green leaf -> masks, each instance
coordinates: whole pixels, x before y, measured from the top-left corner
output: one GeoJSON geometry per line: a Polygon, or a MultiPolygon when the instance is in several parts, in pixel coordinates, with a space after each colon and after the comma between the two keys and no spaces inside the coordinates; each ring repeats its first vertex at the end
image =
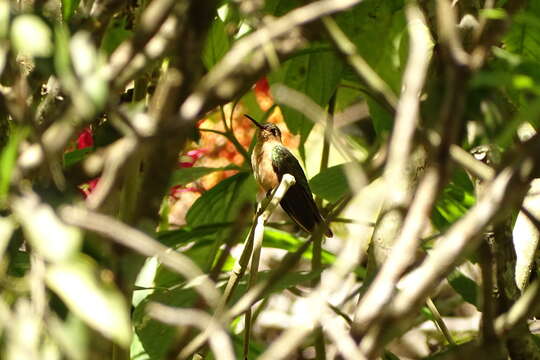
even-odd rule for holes
{"type": "MultiPolygon", "coordinates": [[[[404,11],[404,0],[398,0],[381,1],[375,0],[365,0],[352,9],[337,16],[336,19],[341,28],[356,46],[358,52],[381,78],[393,89],[395,94],[399,94],[401,86],[401,79],[407,59],[402,55],[407,53],[404,48],[403,40],[407,38],[406,22],[404,11]]],[[[391,115],[374,100],[368,97],[367,102],[375,129],[379,134],[390,130],[393,123],[391,115]]],[[[355,74],[354,78],[359,81],[355,74]]]]}
{"type": "Polygon", "coordinates": [[[127,21],[126,16],[122,16],[124,17],[115,18],[110,22],[107,28],[101,44],[101,48],[105,53],[109,55],[125,40],[131,37],[134,33],[130,30],[126,29],[127,25],[127,21]]]}
{"type": "Polygon", "coordinates": [[[226,25],[219,17],[216,17],[213,22],[206,40],[205,46],[202,53],[202,58],[203,62],[207,69],[211,68],[217,63],[218,63],[225,54],[231,47],[230,40],[227,34],[226,25]]]}
{"type": "Polygon", "coordinates": [[[503,40],[506,50],[514,54],[521,55],[523,58],[540,62],[540,2],[536,1],[530,1],[522,11],[514,17],[512,25],[503,40]]]}
{"type": "Polygon", "coordinates": [[[454,223],[460,218],[474,205],[475,201],[472,185],[469,178],[465,172],[461,170],[457,170],[454,174],[451,182],[443,189],[442,193],[436,203],[436,205],[432,215],[432,223],[440,230],[444,230],[454,223]]]}
{"type": "MultiPolygon", "coordinates": [[[[342,62],[327,44],[320,44],[312,47],[309,52],[299,56],[296,56],[286,62],[281,70],[269,79],[273,82],[282,82],[288,87],[303,92],[316,103],[324,108],[340,82],[343,66],[342,62]]],[[[293,134],[300,134],[301,139],[300,150],[301,157],[305,158],[303,146],[313,126],[313,119],[309,119],[297,111],[285,105],[282,109],[284,118],[288,128],[293,134]]]]}
{"type": "Polygon", "coordinates": [[[9,265],[8,270],[8,274],[15,277],[21,277],[25,276],[30,269],[30,257],[27,252],[19,251],[15,251],[11,256],[9,265]]]}
{"type": "Polygon", "coordinates": [[[42,19],[37,16],[29,14],[24,14],[16,17],[13,21],[11,31],[11,40],[17,52],[32,57],[50,57],[53,53],[53,43],[52,41],[53,33],[51,29],[42,19]]]}
{"type": "Polygon", "coordinates": [[[63,19],[65,23],[69,22],[69,21],[74,14],[79,4],[80,0],[63,0],[61,1],[62,9],[62,13],[63,19]]]}
{"type": "Polygon", "coordinates": [[[257,189],[253,177],[249,174],[245,172],[241,172],[222,181],[214,187],[203,194],[191,207],[186,216],[187,224],[194,228],[199,226],[226,222],[234,220],[239,209],[245,202],[254,203],[257,189]]]}
{"type": "Polygon", "coordinates": [[[467,302],[477,307],[478,307],[478,300],[480,293],[480,289],[478,285],[471,279],[456,269],[447,277],[448,282],[457,293],[467,302]]]}
{"type": "Polygon", "coordinates": [[[301,3],[297,0],[266,0],[264,3],[264,8],[265,12],[269,13],[277,17],[282,16],[288,12],[301,5],[301,3]]]}
{"type": "Polygon", "coordinates": [[[54,265],[47,269],[46,280],[48,287],[56,293],[66,304],[71,310],[88,324],[108,338],[112,339],[122,346],[129,346],[131,329],[128,309],[120,292],[111,284],[104,284],[96,275],[99,270],[95,263],[88,257],[81,255],[71,261],[54,265]]]}
{"type": "Polygon", "coordinates": [[[12,218],[8,217],[0,217],[0,258],[2,258],[10,240],[14,230],[15,230],[15,224],[12,218]]]}
{"type": "Polygon", "coordinates": [[[82,237],[79,229],[65,224],[60,220],[50,205],[41,202],[37,195],[30,193],[23,197],[17,198],[13,201],[12,208],[18,220],[21,224],[27,239],[35,250],[39,253],[46,259],[52,262],[59,262],[68,260],[74,256],[80,250],[82,237]]]}
{"type": "MultiPolygon", "coordinates": [[[[157,302],[176,307],[188,308],[194,305],[198,298],[192,287],[181,283],[175,284],[170,284],[169,289],[157,288],[154,293],[150,295],[137,306],[133,314],[134,323],[134,327],[141,344],[136,346],[140,354],[145,354],[151,359],[160,359],[164,358],[174,338],[176,331],[173,327],[161,323],[148,317],[144,309],[149,302],[157,302]],[[144,352],[140,350],[143,348],[144,352]]],[[[309,284],[312,279],[320,274],[317,272],[296,272],[292,271],[281,278],[271,289],[271,293],[281,292],[286,289],[302,285],[309,284]]],[[[231,304],[238,300],[247,290],[247,275],[241,281],[231,300],[231,304]]],[[[258,274],[259,281],[267,280],[271,273],[270,271],[263,271],[258,274]]],[[[163,282],[163,279],[156,279],[155,282],[163,282]]],[[[225,285],[224,283],[220,287],[221,291],[225,285]]]]}
{"type": "Polygon", "coordinates": [[[231,225],[228,221],[227,223],[203,225],[195,228],[185,227],[179,229],[167,231],[160,231],[157,235],[158,240],[165,245],[170,247],[174,247],[191,242],[196,242],[200,239],[205,239],[214,237],[216,233],[231,225]]]}
{"type": "Polygon", "coordinates": [[[399,356],[398,358],[396,355],[389,351],[385,350],[383,354],[382,360],[399,360],[399,356]]]}
{"type": "MultiPolygon", "coordinates": [[[[289,252],[293,252],[297,250],[302,244],[306,240],[297,237],[287,232],[276,229],[266,226],[264,230],[263,245],[265,247],[283,249],[289,252]]],[[[322,254],[322,259],[325,264],[332,264],[335,260],[335,255],[330,252],[323,249],[322,254]]],[[[311,259],[311,252],[305,252],[304,255],[307,258],[311,259]]]]}
{"type": "Polygon", "coordinates": [[[336,166],[330,167],[316,175],[310,180],[310,188],[315,195],[331,202],[335,202],[339,200],[348,193],[350,192],[347,177],[345,171],[346,164],[342,164],[336,166]]]}
{"type": "Polygon", "coordinates": [[[172,173],[171,178],[169,182],[169,186],[181,185],[185,185],[213,172],[218,171],[237,169],[237,167],[233,166],[228,166],[226,167],[213,168],[209,167],[197,167],[181,168],[176,170],[172,173]]]}
{"type": "Polygon", "coordinates": [[[5,199],[8,192],[11,180],[11,176],[13,168],[14,168],[18,150],[18,147],[21,141],[26,137],[29,132],[27,128],[15,128],[9,137],[8,142],[2,150],[0,154],[0,200],[5,199]]]}
{"type": "Polygon", "coordinates": [[[84,159],[88,153],[92,152],[95,149],[92,147],[86,147],[88,148],[79,149],[69,152],[65,153],[63,157],[63,164],[65,168],[69,167],[78,163],[84,159]]]}

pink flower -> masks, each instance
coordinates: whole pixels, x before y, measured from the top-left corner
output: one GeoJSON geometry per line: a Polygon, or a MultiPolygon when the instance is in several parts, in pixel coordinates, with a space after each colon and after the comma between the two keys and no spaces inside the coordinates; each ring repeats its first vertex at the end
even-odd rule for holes
{"type": "Polygon", "coordinates": [[[194,149],[196,150],[191,150],[187,152],[187,154],[182,156],[181,159],[182,160],[178,163],[178,167],[183,168],[188,168],[193,167],[193,166],[197,160],[201,158],[207,151],[206,149],[194,149]]]}
{"type": "Polygon", "coordinates": [[[90,127],[87,127],[80,133],[77,139],[77,149],[82,149],[86,148],[91,147],[94,145],[93,136],[90,127]]]}

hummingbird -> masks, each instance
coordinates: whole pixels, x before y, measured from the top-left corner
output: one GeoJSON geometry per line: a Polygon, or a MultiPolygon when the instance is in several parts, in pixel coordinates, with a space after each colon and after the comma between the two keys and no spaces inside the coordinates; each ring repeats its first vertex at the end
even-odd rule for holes
{"type": "MultiPolygon", "coordinates": [[[[262,189],[268,194],[278,186],[284,174],[288,173],[295,177],[295,184],[290,187],[280,202],[281,207],[298,226],[308,233],[312,233],[316,226],[325,222],[315,202],[306,177],[298,160],[282,143],[280,129],[273,123],[261,124],[246,113],[244,116],[251,120],[260,130],[257,141],[251,156],[251,161],[255,179],[262,189]]],[[[328,238],[333,236],[331,229],[327,226],[325,234],[328,238]]]]}

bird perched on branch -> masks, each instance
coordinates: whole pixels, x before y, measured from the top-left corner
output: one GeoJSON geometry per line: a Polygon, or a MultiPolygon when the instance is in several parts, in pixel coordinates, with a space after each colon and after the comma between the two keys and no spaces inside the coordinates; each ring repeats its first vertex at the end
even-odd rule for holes
{"type": "Polygon", "coordinates": [[[298,161],[294,156],[281,142],[281,132],[276,125],[269,123],[263,125],[259,123],[249,115],[245,114],[260,130],[258,136],[258,140],[252,154],[251,161],[256,181],[264,190],[268,194],[279,185],[284,174],[288,173],[295,177],[295,184],[289,189],[280,202],[282,208],[298,226],[307,232],[312,233],[318,225],[326,227],[325,236],[330,237],[334,236],[331,229],[326,225],[314,200],[305,175],[301,166],[298,161]]]}

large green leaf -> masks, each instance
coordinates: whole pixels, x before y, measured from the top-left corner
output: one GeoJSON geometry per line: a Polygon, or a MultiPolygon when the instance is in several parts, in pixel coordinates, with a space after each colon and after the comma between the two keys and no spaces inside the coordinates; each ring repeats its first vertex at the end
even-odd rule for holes
{"type": "Polygon", "coordinates": [[[513,23],[503,40],[506,50],[522,56],[523,58],[540,62],[540,2],[536,1],[528,1],[525,9],[515,16],[513,23]]]}
{"type": "Polygon", "coordinates": [[[71,310],[93,328],[101,332],[105,336],[124,346],[130,345],[131,328],[127,306],[121,293],[111,284],[106,284],[97,277],[98,267],[90,258],[81,255],[69,261],[51,266],[47,269],[46,278],[47,285],[62,299],[71,310]]]}
{"type": "MultiPolygon", "coordinates": [[[[355,44],[358,52],[386,83],[393,89],[395,93],[399,95],[401,84],[401,78],[406,62],[403,54],[406,53],[404,38],[407,34],[403,0],[390,0],[386,1],[370,0],[364,0],[350,11],[344,12],[336,17],[337,21],[341,28],[355,44]]],[[[393,122],[391,115],[374,100],[368,97],[367,101],[376,131],[380,133],[390,130],[393,122]]]]}
{"type": "Polygon", "coordinates": [[[108,54],[110,54],[119,46],[121,42],[129,38],[133,35],[133,31],[127,29],[127,20],[126,16],[122,16],[124,17],[113,18],[108,25],[104,36],[101,45],[101,49],[108,54]]]}
{"type": "Polygon", "coordinates": [[[448,282],[457,293],[467,302],[477,307],[479,306],[478,302],[480,294],[480,289],[478,285],[471,279],[463,274],[463,273],[456,269],[447,277],[448,282]]]}
{"type": "MultiPolygon", "coordinates": [[[[264,231],[263,244],[264,247],[272,248],[276,248],[286,250],[289,252],[293,252],[297,250],[302,244],[306,240],[297,237],[287,232],[272,228],[267,226],[264,231]]],[[[322,259],[325,264],[332,264],[335,260],[335,256],[330,252],[323,249],[322,254],[322,259]]],[[[311,252],[305,252],[304,255],[307,258],[311,258],[311,252]]]]}
{"type": "MultiPolygon", "coordinates": [[[[323,107],[327,105],[330,98],[336,89],[341,77],[343,67],[343,63],[331,49],[328,45],[322,44],[315,45],[304,53],[285,62],[281,70],[277,73],[270,77],[271,82],[282,82],[288,87],[302,92],[308,96],[316,103],[323,107]]],[[[303,146],[313,126],[313,119],[309,119],[299,112],[285,105],[282,109],[285,120],[289,130],[295,134],[300,134],[301,138],[300,154],[305,159],[305,154],[303,146]]]]}
{"type": "Polygon", "coordinates": [[[62,9],[62,14],[64,22],[69,22],[69,21],[74,14],[79,4],[80,0],[63,0],[61,1],[62,9]]]}
{"type": "Polygon", "coordinates": [[[203,194],[192,206],[188,212],[186,218],[188,225],[194,228],[199,226],[226,222],[234,220],[241,206],[246,203],[255,203],[256,187],[255,182],[252,176],[246,172],[242,172],[222,181],[217,185],[203,194]]]}
{"type": "Polygon", "coordinates": [[[207,37],[206,40],[205,46],[202,53],[202,60],[207,69],[212,68],[215,64],[219,62],[226,52],[230,49],[231,45],[229,37],[227,34],[226,25],[219,17],[216,17],[213,22],[207,37]]]}
{"type": "Polygon", "coordinates": [[[319,173],[310,180],[310,187],[313,193],[322,198],[331,202],[336,202],[348,193],[350,190],[345,172],[345,164],[335,166],[331,167],[319,173]]]}

